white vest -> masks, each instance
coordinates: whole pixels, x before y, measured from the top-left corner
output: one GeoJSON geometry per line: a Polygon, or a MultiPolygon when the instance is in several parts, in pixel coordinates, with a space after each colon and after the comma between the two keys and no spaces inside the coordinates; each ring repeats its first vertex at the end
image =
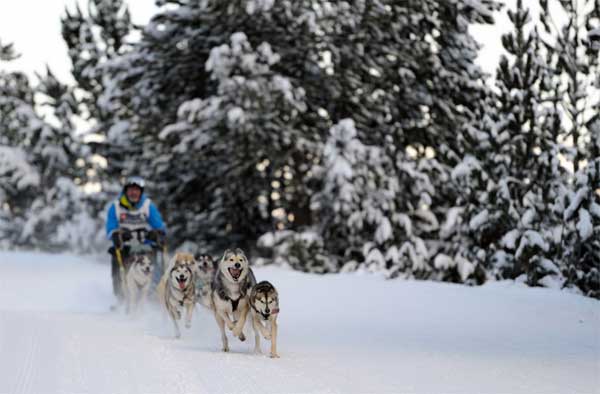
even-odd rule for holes
{"type": "Polygon", "coordinates": [[[121,206],[118,200],[114,202],[115,211],[119,225],[119,228],[130,231],[132,235],[132,239],[125,243],[130,244],[144,244],[146,234],[141,231],[137,232],[137,230],[144,230],[149,231],[152,229],[148,222],[148,219],[150,215],[150,207],[151,201],[147,197],[141,207],[137,208],[133,208],[129,210],[121,206]]]}

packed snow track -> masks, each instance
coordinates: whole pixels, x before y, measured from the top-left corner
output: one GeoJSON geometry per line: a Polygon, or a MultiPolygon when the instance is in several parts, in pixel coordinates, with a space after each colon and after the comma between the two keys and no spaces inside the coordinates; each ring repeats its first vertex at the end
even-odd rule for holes
{"type": "Polygon", "coordinates": [[[279,268],[256,268],[257,280],[270,280],[279,290],[281,302],[278,349],[281,359],[269,359],[267,341],[262,341],[264,355],[253,355],[253,336],[249,324],[245,330],[250,339],[245,342],[230,339],[231,353],[220,352],[220,336],[212,315],[198,307],[191,330],[184,330],[181,340],[174,339],[172,327],[153,302],[136,318],[108,308],[114,301],[110,286],[109,265],[94,258],[34,253],[0,252],[0,394],[25,394],[65,393],[82,394],[257,393],[561,393],[600,393],[600,302],[553,289],[528,288],[505,281],[476,288],[449,284],[398,280],[388,281],[373,275],[348,274],[321,276],[298,273],[279,268]]]}

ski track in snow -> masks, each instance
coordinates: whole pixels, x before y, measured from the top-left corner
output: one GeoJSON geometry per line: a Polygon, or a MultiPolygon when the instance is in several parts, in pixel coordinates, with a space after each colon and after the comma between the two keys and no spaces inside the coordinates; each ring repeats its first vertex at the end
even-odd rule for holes
{"type": "Polygon", "coordinates": [[[0,252],[0,394],[62,394],[277,393],[562,393],[600,394],[600,302],[557,290],[527,288],[504,281],[476,288],[440,283],[409,281],[385,281],[376,276],[352,274],[321,276],[303,274],[273,267],[255,269],[257,280],[269,279],[280,290],[281,310],[278,349],[282,359],[268,358],[269,342],[261,339],[262,356],[253,354],[254,335],[249,323],[246,327],[246,343],[230,337],[231,353],[222,353],[220,337],[214,318],[204,308],[197,307],[191,330],[182,329],[182,340],[173,339],[173,326],[155,304],[149,304],[138,317],[107,311],[114,300],[110,286],[109,265],[90,258],[48,254],[0,252]]]}

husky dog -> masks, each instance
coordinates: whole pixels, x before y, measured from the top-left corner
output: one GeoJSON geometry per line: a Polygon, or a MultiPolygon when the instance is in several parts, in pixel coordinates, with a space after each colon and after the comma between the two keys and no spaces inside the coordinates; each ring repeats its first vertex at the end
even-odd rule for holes
{"type": "Polygon", "coordinates": [[[191,325],[192,314],[196,300],[196,262],[192,254],[184,253],[176,253],[170,262],[157,287],[157,291],[160,302],[166,310],[174,324],[176,338],[180,338],[181,334],[178,323],[182,315],[182,309],[185,307],[186,312],[185,327],[190,329],[191,325]]]}
{"type": "Polygon", "coordinates": [[[277,318],[279,311],[278,293],[272,284],[267,281],[261,281],[252,288],[250,295],[249,301],[251,308],[252,323],[255,333],[255,353],[261,353],[260,344],[260,333],[267,340],[271,340],[271,345],[270,358],[279,358],[277,351],[277,318]]]}
{"type": "Polygon", "coordinates": [[[202,254],[196,257],[196,272],[197,276],[196,287],[196,294],[197,302],[207,308],[212,310],[213,309],[211,297],[212,281],[215,275],[216,267],[216,261],[209,255],[202,254]]]}
{"type": "Polygon", "coordinates": [[[225,325],[232,331],[233,335],[244,341],[245,337],[243,331],[249,308],[248,300],[249,296],[249,291],[256,282],[254,275],[249,266],[248,260],[244,253],[240,248],[233,250],[226,250],[224,254],[219,262],[212,285],[212,302],[214,309],[215,318],[220,329],[223,345],[223,351],[229,351],[228,341],[225,332],[225,325]]]}
{"type": "Polygon", "coordinates": [[[140,305],[144,303],[147,298],[148,292],[152,281],[153,265],[151,259],[146,255],[135,255],[129,258],[127,272],[125,278],[125,289],[127,301],[127,313],[133,312],[137,312],[140,305]]]}

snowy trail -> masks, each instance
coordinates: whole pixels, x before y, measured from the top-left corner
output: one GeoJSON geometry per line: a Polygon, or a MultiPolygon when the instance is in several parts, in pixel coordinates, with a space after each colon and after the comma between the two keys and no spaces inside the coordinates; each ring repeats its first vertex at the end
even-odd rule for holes
{"type": "Polygon", "coordinates": [[[153,306],[136,319],[107,310],[112,301],[108,265],[69,255],[0,252],[0,393],[116,393],[428,393],[600,393],[600,302],[591,299],[546,289],[531,289],[508,283],[499,283],[477,288],[426,282],[385,281],[377,277],[356,275],[314,276],[273,268],[256,269],[257,278],[271,280],[280,290],[281,304],[279,351],[283,358],[275,360],[252,354],[253,338],[244,343],[231,339],[232,351],[228,355],[220,352],[219,334],[211,315],[198,308],[191,330],[184,330],[182,340],[172,339],[172,327],[153,306]]]}

